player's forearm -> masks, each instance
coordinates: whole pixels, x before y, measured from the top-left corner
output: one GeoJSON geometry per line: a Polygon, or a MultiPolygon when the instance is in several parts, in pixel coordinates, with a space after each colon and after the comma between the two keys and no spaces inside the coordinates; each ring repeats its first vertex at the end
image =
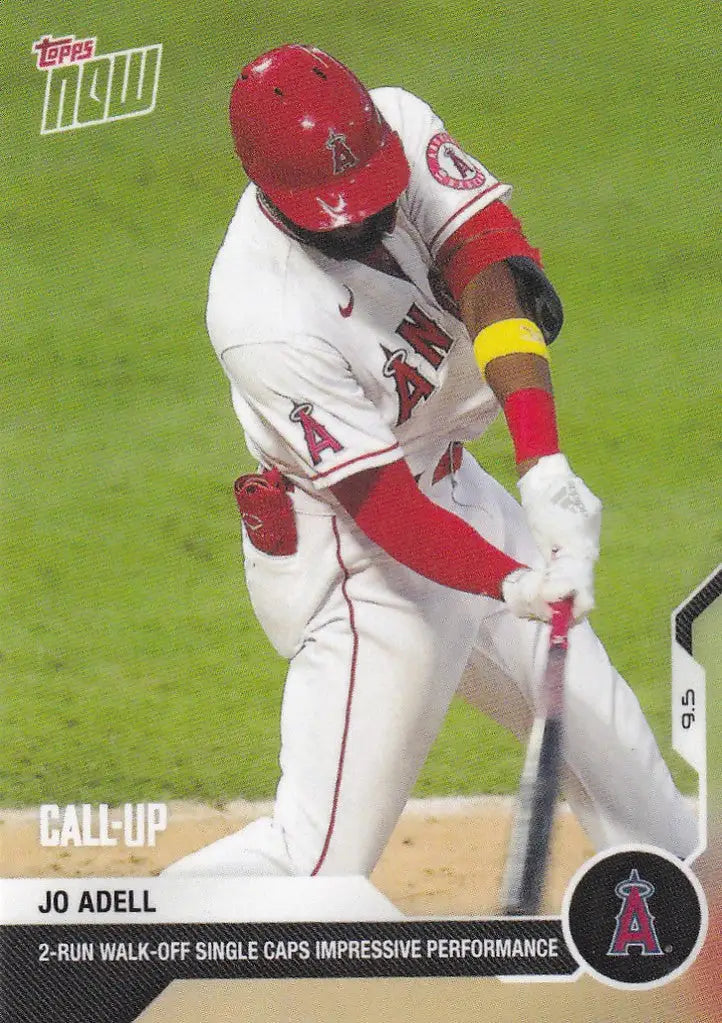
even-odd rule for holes
{"type": "Polygon", "coordinates": [[[475,356],[481,372],[503,408],[514,447],[518,473],[522,475],[542,457],[559,451],[554,401],[546,345],[540,330],[526,315],[518,301],[512,273],[505,263],[495,263],[470,281],[461,297],[461,309],[465,324],[474,342],[475,356]]]}
{"type": "Polygon", "coordinates": [[[533,535],[548,564],[544,572],[523,571],[505,580],[503,596],[520,616],[547,618],[551,602],[573,594],[574,617],[580,620],[593,606],[593,565],[598,553],[600,503],[573,473],[560,451],[546,340],[540,327],[518,301],[511,270],[503,263],[494,264],[469,281],[461,297],[461,311],[473,342],[476,363],[503,408],[514,447],[523,507],[533,535]]]}
{"type": "Polygon", "coordinates": [[[509,288],[509,268],[494,265],[471,281],[461,298],[470,333],[478,328],[474,341],[474,353],[479,369],[501,404],[514,445],[522,503],[533,536],[547,563],[546,574],[520,573],[505,582],[504,597],[521,616],[545,617],[550,603],[568,595],[573,595],[575,619],[581,619],[593,606],[593,566],[598,554],[601,503],[572,471],[560,450],[546,341],[539,326],[516,306],[509,288]]]}
{"type": "Polygon", "coordinates": [[[539,327],[526,317],[512,317],[482,327],[474,342],[474,354],[479,368],[501,404],[514,445],[523,508],[534,539],[547,562],[547,579],[532,574],[507,581],[503,594],[522,616],[545,617],[540,607],[568,595],[574,596],[574,618],[580,620],[593,606],[593,565],[598,555],[601,504],[580,479],[574,475],[566,459],[560,452],[546,343],[539,327]]]}
{"type": "Polygon", "coordinates": [[[367,536],[385,550],[391,557],[425,577],[451,588],[502,599],[501,584],[505,577],[520,567],[519,563],[491,544],[460,518],[435,504],[420,492],[405,462],[400,460],[389,465],[357,474],[332,488],[335,495],[367,536]]]}

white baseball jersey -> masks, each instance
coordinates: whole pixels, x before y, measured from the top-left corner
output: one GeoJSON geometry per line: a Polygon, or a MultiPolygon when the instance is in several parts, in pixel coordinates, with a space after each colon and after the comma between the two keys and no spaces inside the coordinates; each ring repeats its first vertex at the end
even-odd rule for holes
{"type": "Polygon", "coordinates": [[[260,205],[255,184],[243,193],[212,271],[207,318],[211,340],[231,383],[233,404],[252,454],[267,466],[275,465],[302,488],[329,497],[326,488],[357,471],[394,461],[403,455],[415,475],[437,461],[450,441],[478,438],[500,409],[476,366],[468,333],[448,302],[435,297],[433,260],[442,245],[466,220],[494,200],[506,198],[511,191],[475,159],[462,151],[427,104],[400,88],[381,88],[371,92],[375,103],[401,139],[411,168],[410,184],[399,200],[395,230],[383,243],[392,258],[384,271],[354,260],[335,260],[297,241],[280,228],[260,205]]]}

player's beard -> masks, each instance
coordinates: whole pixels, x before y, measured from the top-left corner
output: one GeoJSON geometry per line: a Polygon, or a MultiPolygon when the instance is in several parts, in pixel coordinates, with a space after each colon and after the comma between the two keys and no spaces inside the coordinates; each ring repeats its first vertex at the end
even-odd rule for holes
{"type": "Polygon", "coordinates": [[[357,224],[321,232],[315,232],[300,227],[287,218],[267,197],[263,195],[263,200],[271,209],[274,214],[298,241],[312,246],[327,256],[336,260],[361,259],[378,247],[384,236],[393,233],[396,216],[396,201],[380,211],[357,224]]]}
{"type": "Polygon", "coordinates": [[[327,256],[336,260],[353,259],[362,259],[379,246],[385,235],[392,233],[395,225],[396,211],[396,203],[393,203],[359,224],[324,232],[315,232],[305,231],[307,243],[312,245],[327,256]]]}

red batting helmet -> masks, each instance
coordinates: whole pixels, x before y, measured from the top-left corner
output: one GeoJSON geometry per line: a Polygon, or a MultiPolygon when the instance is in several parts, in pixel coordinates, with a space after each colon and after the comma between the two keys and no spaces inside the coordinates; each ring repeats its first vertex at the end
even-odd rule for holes
{"type": "Polygon", "coordinates": [[[231,91],[230,120],[237,153],[247,174],[290,221],[311,231],[329,230],[361,221],[394,202],[408,184],[410,171],[400,139],[377,110],[368,91],[348,68],[318,48],[287,44],[260,56],[243,68],[231,91]]]}

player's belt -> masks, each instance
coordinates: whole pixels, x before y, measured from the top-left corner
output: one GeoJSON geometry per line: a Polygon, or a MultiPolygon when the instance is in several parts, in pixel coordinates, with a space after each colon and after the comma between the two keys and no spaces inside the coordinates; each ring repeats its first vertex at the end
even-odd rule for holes
{"type": "MultiPolygon", "coordinates": [[[[460,468],[463,456],[463,446],[461,442],[453,441],[448,446],[444,453],[439,460],[433,472],[431,482],[433,485],[455,472],[460,468]]],[[[415,478],[418,483],[423,473],[419,473],[415,478]]]]}

